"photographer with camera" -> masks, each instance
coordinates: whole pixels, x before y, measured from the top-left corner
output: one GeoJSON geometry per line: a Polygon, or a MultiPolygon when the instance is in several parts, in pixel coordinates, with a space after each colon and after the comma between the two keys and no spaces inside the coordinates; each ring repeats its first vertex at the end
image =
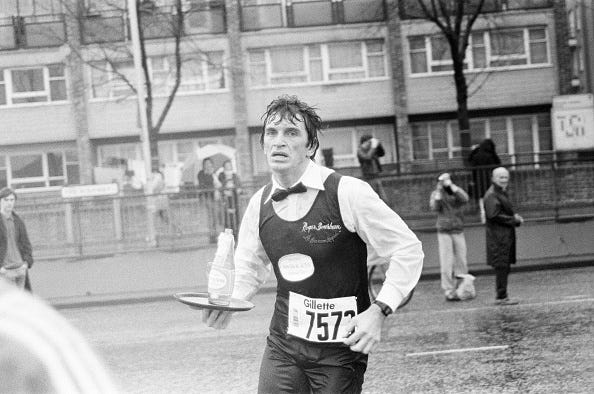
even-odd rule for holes
{"type": "Polygon", "coordinates": [[[468,195],[464,190],[453,183],[450,174],[444,172],[438,178],[435,190],[430,195],[430,210],[437,212],[437,222],[436,222],[441,273],[441,285],[447,301],[457,301],[461,298],[456,294],[457,282],[457,277],[468,274],[467,259],[467,250],[465,238],[463,231],[464,221],[462,209],[469,201],[468,195]]]}

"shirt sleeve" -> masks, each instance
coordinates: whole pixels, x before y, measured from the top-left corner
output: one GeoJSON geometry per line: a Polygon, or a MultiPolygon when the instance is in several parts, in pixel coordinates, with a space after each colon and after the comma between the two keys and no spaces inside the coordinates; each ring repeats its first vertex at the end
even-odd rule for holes
{"type": "Polygon", "coordinates": [[[260,189],[250,200],[243,217],[239,230],[237,246],[235,253],[235,284],[233,294],[233,298],[248,300],[252,298],[266,281],[271,271],[271,263],[264,249],[259,236],[259,224],[260,202],[263,189],[260,189]]]}
{"type": "Polygon", "coordinates": [[[389,207],[385,204],[367,183],[353,177],[343,176],[338,186],[338,196],[341,214],[344,224],[349,230],[357,233],[368,246],[368,264],[389,262],[389,267],[386,273],[386,279],[376,300],[383,302],[394,310],[416,285],[421,275],[423,260],[424,256],[421,243],[417,237],[399,216],[389,207]]]}

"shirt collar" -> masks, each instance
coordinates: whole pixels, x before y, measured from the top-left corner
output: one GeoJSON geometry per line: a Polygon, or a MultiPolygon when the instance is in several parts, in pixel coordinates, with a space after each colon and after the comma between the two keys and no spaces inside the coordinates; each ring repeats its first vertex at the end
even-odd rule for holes
{"type": "MultiPolygon", "coordinates": [[[[322,178],[321,166],[310,160],[306,169],[302,176],[291,187],[301,182],[309,189],[310,188],[320,190],[325,190],[324,185],[322,178]]],[[[274,192],[278,189],[285,189],[276,181],[273,176],[271,181],[272,185],[270,192],[266,198],[265,203],[269,200],[274,192]]]]}

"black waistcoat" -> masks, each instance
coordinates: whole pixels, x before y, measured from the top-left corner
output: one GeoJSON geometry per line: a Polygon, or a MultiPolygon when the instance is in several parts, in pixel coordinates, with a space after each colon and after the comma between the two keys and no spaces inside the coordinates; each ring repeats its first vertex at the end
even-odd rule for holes
{"type": "Polygon", "coordinates": [[[305,216],[295,221],[287,221],[280,218],[274,211],[271,199],[264,203],[265,198],[270,194],[271,183],[264,188],[260,205],[259,233],[264,249],[272,263],[277,280],[277,298],[271,330],[286,334],[287,299],[290,291],[314,298],[331,298],[357,296],[358,314],[367,309],[370,304],[367,283],[367,252],[366,245],[357,234],[347,230],[341,218],[337,193],[338,184],[341,176],[336,173],[331,173],[324,183],[325,190],[319,191],[311,208],[305,216]],[[280,258],[286,255],[297,253],[307,255],[313,260],[314,270],[312,275],[300,281],[288,281],[281,275],[278,263],[280,258]]]}

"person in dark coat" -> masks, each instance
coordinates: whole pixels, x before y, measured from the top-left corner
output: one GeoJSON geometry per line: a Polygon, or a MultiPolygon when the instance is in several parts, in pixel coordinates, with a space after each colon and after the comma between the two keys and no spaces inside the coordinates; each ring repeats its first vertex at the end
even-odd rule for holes
{"type": "Polygon", "coordinates": [[[515,212],[507,193],[509,178],[509,171],[501,166],[493,170],[492,184],[486,192],[484,196],[486,219],[486,238],[487,264],[495,268],[496,278],[496,305],[513,305],[519,303],[509,298],[507,291],[508,277],[511,265],[516,263],[516,239],[515,228],[523,224],[523,218],[515,212]]]}
{"type": "Polygon", "coordinates": [[[472,174],[472,180],[473,184],[470,190],[471,195],[479,204],[482,223],[485,223],[483,196],[491,184],[491,171],[502,163],[496,152],[494,142],[490,139],[485,139],[469,154],[469,164],[473,167],[472,174]]]}

